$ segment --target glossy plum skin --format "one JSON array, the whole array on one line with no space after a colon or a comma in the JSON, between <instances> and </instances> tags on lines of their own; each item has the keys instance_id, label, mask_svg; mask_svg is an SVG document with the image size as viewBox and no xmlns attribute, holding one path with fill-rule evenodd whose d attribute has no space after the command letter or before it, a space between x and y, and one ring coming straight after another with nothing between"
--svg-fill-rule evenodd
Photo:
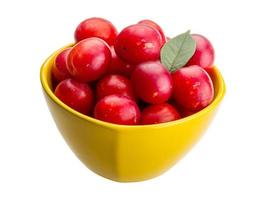
<instances>
[{"instance_id":1,"label":"glossy plum skin","mask_svg":"<svg viewBox=\"0 0 264 200\"><path fill-rule=\"evenodd\" d=\"M93 105L94 97L91 89L87 84L78 82L73 79L65 79L64 81L60 82L57 86L55 90L55 95L63 102L67 105L75 110L84 114L87 115L89 114Z\"/></svg>"},{"instance_id":2,"label":"glossy plum skin","mask_svg":"<svg viewBox=\"0 0 264 200\"><path fill-rule=\"evenodd\" d=\"M196 44L196 49L194 54L191 58L186 65L187 66L193 65L197 65L205 69L205 70L209 70L212 68L213 68L215 53L214 54L214 49L211 43L208 39L201 35L197 34L192 34L192 38L195 40Z\"/></svg>"},{"instance_id":3,"label":"glossy plum skin","mask_svg":"<svg viewBox=\"0 0 264 200\"><path fill-rule=\"evenodd\" d=\"M111 60L111 54L109 46L102 40L98 38L89 38L81 41L74 46L72 48L68 55L67 64L68 70L74 79L84 82L96 80L102 76L107 70L107 68Z\"/></svg>"},{"instance_id":4,"label":"glossy plum skin","mask_svg":"<svg viewBox=\"0 0 264 200\"><path fill-rule=\"evenodd\" d=\"M143 24L151 27L155 29L160 33L162 39L163 45L166 41L166 38L162 29L158 24L151 20L145 19L147 20L142 20L137 23L139 24Z\"/></svg>"},{"instance_id":5,"label":"glossy plum skin","mask_svg":"<svg viewBox=\"0 0 264 200\"><path fill-rule=\"evenodd\" d=\"M172 81L171 76L169 72L160 62L156 61L154 62L148 62L142 63L136 66L131 76L132 85L134 89L135 93L135 95L144 101L151 104L158 104L166 102L170 97L172 93Z\"/></svg>"},{"instance_id":6,"label":"glossy plum skin","mask_svg":"<svg viewBox=\"0 0 264 200\"><path fill-rule=\"evenodd\" d=\"M107 74L118 74L123 75L129 77L132 72L134 68L134 65L129 64L122 60L117 56L113 46L111 48L111 53L112 57L111 61L107 70Z\"/></svg>"},{"instance_id":7,"label":"glossy plum skin","mask_svg":"<svg viewBox=\"0 0 264 200\"><path fill-rule=\"evenodd\" d=\"M98 18L94 17L96 18L90 18L83 21L78 25L75 31L75 38L76 42L78 42L84 39L92 37L96 37L100 38L110 45L113 45L116 37L117 35L117 31L113 24L107 20L102 18Z\"/></svg>"},{"instance_id":8,"label":"glossy plum skin","mask_svg":"<svg viewBox=\"0 0 264 200\"><path fill-rule=\"evenodd\" d=\"M135 125L139 123L140 119L140 111L136 103L130 99L124 96L118 95L109 95L100 100L95 106L94 115L95 118L100 120L112 123L124 125Z\"/></svg>"},{"instance_id":9,"label":"glossy plum skin","mask_svg":"<svg viewBox=\"0 0 264 200\"><path fill-rule=\"evenodd\" d=\"M56 81L61 81L65 79L70 78L70 74L67 68L67 57L71 49L72 48L66 48L57 55L54 61L54 63L51 70L53 77Z\"/></svg>"},{"instance_id":10,"label":"glossy plum skin","mask_svg":"<svg viewBox=\"0 0 264 200\"><path fill-rule=\"evenodd\" d=\"M115 74L116 75L108 75L104 77L97 83L96 88L96 96L97 100L99 100L106 96L108 96L114 94L125 96L133 100L134 100L134 96L133 92L132 85L129 79L124 76Z\"/></svg>"},{"instance_id":11,"label":"glossy plum skin","mask_svg":"<svg viewBox=\"0 0 264 200\"><path fill-rule=\"evenodd\" d=\"M176 120L181 118L181 117L178 111L171 105L167 103L163 103L163 104L150 105L143 110L141 114L141 123L142 125L153 124L163 123Z\"/></svg>"},{"instance_id":12,"label":"glossy plum skin","mask_svg":"<svg viewBox=\"0 0 264 200\"><path fill-rule=\"evenodd\" d=\"M117 55L123 60L131 64L138 64L147 61L158 60L160 56L160 50L163 44L162 39L158 31L149 26L144 25L140 24L135 24L137 25L132 25L127 27L120 32L116 39L114 47Z\"/></svg>"},{"instance_id":13,"label":"glossy plum skin","mask_svg":"<svg viewBox=\"0 0 264 200\"><path fill-rule=\"evenodd\" d=\"M181 68L177 70L172 74L173 84L173 96L176 103L185 109L191 111L198 111L202 109L211 103L214 97L214 89L212 81L210 77L206 71L202 68L198 66L194 65L187 67Z\"/></svg>"}]
</instances>

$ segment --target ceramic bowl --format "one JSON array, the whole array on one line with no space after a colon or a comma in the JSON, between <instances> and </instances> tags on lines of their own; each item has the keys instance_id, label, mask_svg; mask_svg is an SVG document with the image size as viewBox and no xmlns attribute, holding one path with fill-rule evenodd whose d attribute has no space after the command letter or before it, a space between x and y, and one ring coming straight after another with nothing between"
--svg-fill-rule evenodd
<instances>
[{"instance_id":1,"label":"ceramic bowl","mask_svg":"<svg viewBox=\"0 0 264 200\"><path fill-rule=\"evenodd\" d=\"M213 102L207 107L191 116L174 121L155 125L142 125L132 126L118 125L104 122L82 114L72 109L59 100L53 93L51 74L51 69L55 57L65 46L51 55L44 63L41 68L40 75L43 91L48 107L59 130L66 142L75 154L90 170L106 178L116 181L123 182L140 181L152 178L161 174L170 168L186 154L191 148L201 137L211 122L225 94L225 83L218 69L215 66L211 74L215 91L215 96Z\"/></svg>"}]
</instances>

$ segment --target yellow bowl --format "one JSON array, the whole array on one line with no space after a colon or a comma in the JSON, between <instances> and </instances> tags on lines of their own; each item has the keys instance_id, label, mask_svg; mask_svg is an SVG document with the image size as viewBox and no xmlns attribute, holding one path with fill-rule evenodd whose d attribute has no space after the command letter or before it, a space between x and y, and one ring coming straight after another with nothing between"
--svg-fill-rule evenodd
<instances>
[{"instance_id":1,"label":"yellow bowl","mask_svg":"<svg viewBox=\"0 0 264 200\"><path fill-rule=\"evenodd\" d=\"M123 182L140 181L152 178L161 174L167 170L183 157L186 152L195 144L205 131L210 123L217 109L225 94L225 86L224 81L219 71L215 67L212 73L212 77L215 89L215 97L213 101L209 106L197 113L188 117L175 121L155 125L133 126L118 125L100 121L88 116L82 114L72 109L63 103L54 95L51 80L51 68L55 57L64 47L51 55L43 64L40 72L40 76L45 98L51 113L59 130L67 143L78 158L90 169L96 173L106 178L116 181Z\"/></svg>"}]
</instances>

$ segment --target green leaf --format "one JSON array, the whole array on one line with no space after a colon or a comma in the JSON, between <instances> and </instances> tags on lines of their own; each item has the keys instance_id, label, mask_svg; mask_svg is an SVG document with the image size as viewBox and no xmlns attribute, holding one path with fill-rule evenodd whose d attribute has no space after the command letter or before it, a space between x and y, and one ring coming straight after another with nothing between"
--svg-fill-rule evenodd
<instances>
[{"instance_id":1,"label":"green leaf","mask_svg":"<svg viewBox=\"0 0 264 200\"><path fill-rule=\"evenodd\" d=\"M181 34L173 38L164 44L164 45L161 50L161 56L160 54L162 64L171 72L173 72L187 64L187 63L193 55L195 51L196 47L196 44L192 37L189 30L186 32Z\"/></svg>"}]
</instances>

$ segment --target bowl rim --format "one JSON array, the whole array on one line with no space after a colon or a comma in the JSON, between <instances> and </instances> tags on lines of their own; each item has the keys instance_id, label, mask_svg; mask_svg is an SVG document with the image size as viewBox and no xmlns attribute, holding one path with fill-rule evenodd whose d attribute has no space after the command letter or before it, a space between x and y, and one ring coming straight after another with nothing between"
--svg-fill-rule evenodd
<instances>
[{"instance_id":1,"label":"bowl rim","mask_svg":"<svg viewBox=\"0 0 264 200\"><path fill-rule=\"evenodd\" d=\"M214 100L208 106L201 110L189 116L173 121L158 124L142 125L125 125L115 124L99 120L89 116L83 114L76 111L65 104L57 98L49 86L46 75L50 69L51 67L49 63L55 56L65 48L73 46L73 44L68 44L52 53L44 62L41 67L40 72L40 79L43 90L52 101L56 104L77 117L95 124L105 127L115 129L119 128L124 129L136 129L140 128L141 129L146 127L157 128L165 127L174 125L181 124L194 119L209 112L209 111L213 110L219 105L223 98L225 94L226 90L226 88L224 80L220 72L214 64L214 66L212 70L215 75L216 79L218 83L218 92L215 96Z\"/></svg>"}]
</instances>

